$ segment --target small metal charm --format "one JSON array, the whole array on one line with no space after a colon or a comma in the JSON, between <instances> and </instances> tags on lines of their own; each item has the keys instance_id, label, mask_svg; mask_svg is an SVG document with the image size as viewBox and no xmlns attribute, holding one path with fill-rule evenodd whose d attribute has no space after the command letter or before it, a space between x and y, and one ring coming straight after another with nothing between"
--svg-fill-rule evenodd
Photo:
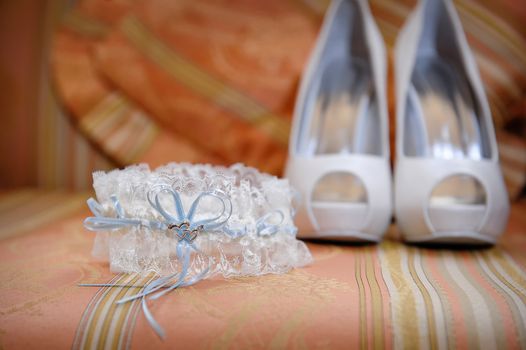
<instances>
[{"instance_id":1,"label":"small metal charm","mask_svg":"<svg viewBox=\"0 0 526 350\"><path fill-rule=\"evenodd\" d=\"M167 229L173 230L176 234L179 241L185 240L189 243L193 242L197 237L204 229L204 225L200 225L196 228L190 231L190 224L188 221L184 221L179 224L170 224Z\"/></svg>"}]
</instances>

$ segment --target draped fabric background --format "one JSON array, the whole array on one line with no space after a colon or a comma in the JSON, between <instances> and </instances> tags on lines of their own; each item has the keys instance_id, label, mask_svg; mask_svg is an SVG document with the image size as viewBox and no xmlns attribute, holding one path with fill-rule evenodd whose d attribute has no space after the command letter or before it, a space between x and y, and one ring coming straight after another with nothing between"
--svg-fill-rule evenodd
<instances>
[{"instance_id":1,"label":"draped fabric background","mask_svg":"<svg viewBox=\"0 0 526 350\"><path fill-rule=\"evenodd\" d=\"M3 128L0 140L3 149L15 148L16 152L2 152L0 182L3 188L19 184L80 189L91 187L91 171L140 162L156 165L168 161L184 161L222 163L243 162L277 174L281 173L285 159L289 125L300 75L313 45L328 1L318 0L261 1L181 0L174 4L170 1L95 0L34 2L23 0L16 5L3 3L5 22L6 49L14 54L2 56L4 75L9 78L23 52L17 52L16 40L6 40L18 36L32 48L30 68L7 80L6 93L0 105L8 124L16 127L16 133ZM456 5L482 74L490 100L500 145L501 161L511 198L518 197L526 182L526 31L522 23L526 16L525 6L519 1L490 1L456 0ZM390 51L393 47L397 32L416 1L371 0L371 8ZM15 86L20 75L24 78L26 86ZM25 31L19 32L16 19L24 25ZM20 98L12 98L18 90L24 93ZM391 97L391 119L394 110ZM390 97L395 96L389 85Z\"/></svg>"}]
</instances>

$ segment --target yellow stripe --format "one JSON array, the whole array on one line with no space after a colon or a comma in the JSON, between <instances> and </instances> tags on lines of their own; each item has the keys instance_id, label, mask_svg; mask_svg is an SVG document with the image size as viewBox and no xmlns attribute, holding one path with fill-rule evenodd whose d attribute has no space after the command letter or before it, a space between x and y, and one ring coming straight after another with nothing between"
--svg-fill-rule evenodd
<instances>
[{"instance_id":1,"label":"yellow stripe","mask_svg":"<svg viewBox=\"0 0 526 350\"><path fill-rule=\"evenodd\" d=\"M509 293L506 286L502 282L491 270L480 252L472 252L473 256L477 258L477 266L484 275L485 279L489 281L494 289L504 298L508 308L512 315L514 328L519 336L518 343L521 344L521 348L526 348L526 326L523 319L525 315L520 308L516 305L521 303L520 299L517 304L514 296Z\"/></svg>"},{"instance_id":2,"label":"yellow stripe","mask_svg":"<svg viewBox=\"0 0 526 350\"><path fill-rule=\"evenodd\" d=\"M117 349L122 346L124 341L123 336L131 329L128 329L135 321L137 314L134 309L134 305L139 301L133 301L120 305L115 303L122 298L136 294L141 291L144 287L156 275L150 274L143 276L136 274L121 274L118 279L113 279L112 283L116 285L115 287L103 287L105 290L104 294L90 312L89 319L86 323L83 330L84 334L82 342L79 347L85 349ZM98 326L102 323L101 327Z\"/></svg>"},{"instance_id":3,"label":"yellow stripe","mask_svg":"<svg viewBox=\"0 0 526 350\"><path fill-rule=\"evenodd\" d=\"M159 131L158 127L147 117L138 111L134 111L125 114L125 119L120 129L112 134L116 137L122 138L123 142L120 143L120 147L116 149L116 153L120 159L123 159L125 164L131 163L139 157L145 150L149 148Z\"/></svg>"},{"instance_id":4,"label":"yellow stripe","mask_svg":"<svg viewBox=\"0 0 526 350\"><path fill-rule=\"evenodd\" d=\"M388 270L394 285L398 293L399 300L397 305L392 305L392 309L395 311L393 317L393 322L398 324L402 334L395 334L395 336L401 343L403 348L418 348L420 344L420 329L418 323L417 309L411 286L411 281L407 279L402 271L401 264L401 251L406 248L399 243L385 242L383 244L385 260L387 264L386 269Z\"/></svg>"},{"instance_id":5,"label":"yellow stripe","mask_svg":"<svg viewBox=\"0 0 526 350\"><path fill-rule=\"evenodd\" d=\"M360 339L359 343L360 349L367 349L367 322L365 300L365 290L361 276L361 254L357 252L355 255L355 276L359 291L359 329Z\"/></svg>"},{"instance_id":6,"label":"yellow stripe","mask_svg":"<svg viewBox=\"0 0 526 350\"><path fill-rule=\"evenodd\" d=\"M491 272L504 284L518 296L522 301L522 302L526 304L526 296L511 283L495 268L494 263L494 255L493 257L489 254L485 252L481 254L481 255Z\"/></svg>"},{"instance_id":7,"label":"yellow stripe","mask_svg":"<svg viewBox=\"0 0 526 350\"><path fill-rule=\"evenodd\" d=\"M434 318L436 324L438 348L455 348L455 342L453 331L455 327L452 317L452 309L445 292L438 281L435 278L430 266L435 257L435 252L427 250L422 250L420 257L420 270L423 277L419 280L425 279L429 287L428 291L431 298L431 293L434 292L435 302L432 302L434 314L438 316ZM415 269L417 273L418 276L418 270Z\"/></svg>"},{"instance_id":8,"label":"yellow stripe","mask_svg":"<svg viewBox=\"0 0 526 350\"><path fill-rule=\"evenodd\" d=\"M35 203L34 210L22 208L22 213L17 214L17 217L12 217L14 220L2 219L3 222L0 228L0 240L30 231L51 223L61 218L68 216L84 207L85 203L84 200L88 196L84 193L72 195L57 194L55 200L59 202L52 204L52 197L48 196L44 197L40 196L33 200L39 203ZM43 209L44 204L47 208Z\"/></svg>"},{"instance_id":9,"label":"yellow stripe","mask_svg":"<svg viewBox=\"0 0 526 350\"><path fill-rule=\"evenodd\" d=\"M130 17L122 21L121 30L137 48L170 74L195 91L214 101L218 104L230 110L257 127L282 144L287 145L290 126L287 122L247 96L231 88L215 78L210 76L168 48L142 25L136 18Z\"/></svg>"},{"instance_id":10,"label":"yellow stripe","mask_svg":"<svg viewBox=\"0 0 526 350\"><path fill-rule=\"evenodd\" d=\"M376 250L368 249L365 252L366 275L371 292L371 298L373 321L372 319L373 329L373 335L372 340L374 349L380 349L384 348L384 337L383 312L382 307L383 301L378 281L374 271L374 263L372 257L373 253L374 255Z\"/></svg>"},{"instance_id":11,"label":"yellow stripe","mask_svg":"<svg viewBox=\"0 0 526 350\"><path fill-rule=\"evenodd\" d=\"M135 109L125 97L118 93L113 93L102 100L88 113L81 119L80 128L89 135L108 153L118 160L121 164L128 164L133 162L150 147L159 131L157 125L141 112ZM115 142L117 136L121 140ZM132 145L128 146L131 141Z\"/></svg>"},{"instance_id":12,"label":"yellow stripe","mask_svg":"<svg viewBox=\"0 0 526 350\"><path fill-rule=\"evenodd\" d=\"M118 349L122 347L123 337L133 321L128 317L132 316L134 304L139 301L132 301L134 302L129 302L122 305L121 313L117 322L113 336L113 341L111 345L111 349ZM155 274L151 273L139 279L138 287L134 288L128 288L128 292L123 296L126 297L139 293L145 285L147 285L154 277L155 279Z\"/></svg>"},{"instance_id":13,"label":"yellow stripe","mask_svg":"<svg viewBox=\"0 0 526 350\"><path fill-rule=\"evenodd\" d=\"M126 116L127 108L123 106L119 106L119 108L111 110L107 116L98 124L93 126L90 134L98 141L106 142L106 146L111 150L111 141L115 142L112 137L118 131L122 130L127 120Z\"/></svg>"},{"instance_id":14,"label":"yellow stripe","mask_svg":"<svg viewBox=\"0 0 526 350\"><path fill-rule=\"evenodd\" d=\"M119 94L111 94L106 97L100 102L89 112L85 116L81 118L79 125L82 130L90 133L101 127L101 123L103 125L108 122L108 118L116 115L120 115L129 108L126 100ZM101 130L96 130L100 132Z\"/></svg>"},{"instance_id":15,"label":"yellow stripe","mask_svg":"<svg viewBox=\"0 0 526 350\"><path fill-rule=\"evenodd\" d=\"M35 190L31 189L22 189L20 190L16 190L6 193L2 194L0 197L0 215L20 205L28 202L35 194Z\"/></svg>"},{"instance_id":16,"label":"yellow stripe","mask_svg":"<svg viewBox=\"0 0 526 350\"><path fill-rule=\"evenodd\" d=\"M218 80L214 79L174 53L167 48L150 33L134 18L130 18L123 23L123 30L129 37L143 52L147 54L156 61L166 70L200 93L214 100L218 104L230 109L257 125L259 124L263 127L276 124L282 127L269 130L281 134L283 127L288 128L288 124L278 117L273 118L274 120L269 121L265 120L273 116L260 105L242 95L236 91L231 89Z\"/></svg>"},{"instance_id":17,"label":"yellow stripe","mask_svg":"<svg viewBox=\"0 0 526 350\"><path fill-rule=\"evenodd\" d=\"M289 123L281 117L276 115L264 107L262 105L207 74L169 49L142 25L136 18L130 17L123 20L121 28L123 32L134 45L172 75L194 90L221 105L255 126L283 145L287 145L290 129ZM72 29L84 35L93 37L103 35L108 29L103 24L83 16L78 13L72 13L65 18L65 24Z\"/></svg>"},{"instance_id":18,"label":"yellow stripe","mask_svg":"<svg viewBox=\"0 0 526 350\"><path fill-rule=\"evenodd\" d=\"M105 36L109 30L109 28L103 24L99 22L93 20L86 17L82 14L78 12L74 11L70 11L64 16L63 21L64 25L80 34L90 37L95 38Z\"/></svg>"},{"instance_id":19,"label":"yellow stripe","mask_svg":"<svg viewBox=\"0 0 526 350\"><path fill-rule=\"evenodd\" d=\"M120 305L115 302L121 299L134 288L120 287L111 287L117 289L117 295L115 300L107 311L102 317L104 318L103 325L100 331L99 339L97 348L104 349L107 341L111 337L108 337L108 333L114 319L115 314L118 308L122 308L129 307L129 305ZM141 276L137 274L127 283L130 285L134 285ZM117 328L115 331L119 334L122 329ZM132 304L130 302L126 304Z\"/></svg>"},{"instance_id":20,"label":"yellow stripe","mask_svg":"<svg viewBox=\"0 0 526 350\"><path fill-rule=\"evenodd\" d=\"M500 250L496 250L495 254L498 258L498 263L502 268L511 278L517 284L526 288L526 277L523 272L519 269L514 267L506 258L504 252ZM511 257L508 254L508 258L513 261Z\"/></svg>"},{"instance_id":21,"label":"yellow stripe","mask_svg":"<svg viewBox=\"0 0 526 350\"><path fill-rule=\"evenodd\" d=\"M426 310L427 319L429 336L428 338L431 349L437 349L438 341L437 342L436 326L435 322L433 308L431 300L429 293L418 276L416 272L414 264L415 264L414 257L415 254L421 254L421 252L417 251L413 248L408 248L409 258L409 271L412 278L414 282L417 286L421 293L423 297Z\"/></svg>"},{"instance_id":22,"label":"yellow stripe","mask_svg":"<svg viewBox=\"0 0 526 350\"><path fill-rule=\"evenodd\" d=\"M130 117L126 114L131 108L128 101L121 94L115 93L106 97L101 101L88 113L82 118L79 124L81 130L96 142L104 151L121 164L129 164L130 159L129 155L130 151L127 147L120 147L112 146L113 136L117 132L122 132L129 133L129 125ZM139 142L140 138L133 138L134 142ZM129 137L124 137L125 140L132 139ZM148 128L142 130L148 132ZM143 147L148 147L148 144Z\"/></svg>"},{"instance_id":23,"label":"yellow stripe","mask_svg":"<svg viewBox=\"0 0 526 350\"><path fill-rule=\"evenodd\" d=\"M520 39L516 33L507 31L495 22L495 17L487 13L486 11L472 3L461 1L455 1L460 11L466 15L470 16L472 20L476 22L479 28L489 29L489 32L492 33L497 41L505 43L521 61L524 65L526 61L526 56L524 53L524 41Z\"/></svg>"},{"instance_id":24,"label":"yellow stripe","mask_svg":"<svg viewBox=\"0 0 526 350\"><path fill-rule=\"evenodd\" d=\"M106 288L99 288L90 301L85 309L77 327L75 337L73 342L72 349L81 349L82 344L85 340L85 335L88 328L87 327L96 305L101 299L107 290ZM118 275L116 275L107 282L110 283L115 283L121 277Z\"/></svg>"},{"instance_id":25,"label":"yellow stripe","mask_svg":"<svg viewBox=\"0 0 526 350\"><path fill-rule=\"evenodd\" d=\"M152 124L148 124L148 126L144 129L143 129L141 133L136 139L137 140L134 147L129 151L126 157L123 157L127 163L134 163L139 161L140 156L146 152L153 143L160 131L156 125Z\"/></svg>"},{"instance_id":26,"label":"yellow stripe","mask_svg":"<svg viewBox=\"0 0 526 350\"><path fill-rule=\"evenodd\" d=\"M139 301L133 301L120 305L116 303L119 299L137 294L157 275L152 273L145 276L138 274L122 274L115 277L107 283L116 285L113 287L102 287L97 293L98 295L90 303L79 325L73 346L73 348L91 349L95 348L100 349L118 349L128 345L129 339L124 339L134 325L137 314L135 306ZM104 323L100 329L97 328L102 321ZM96 348L94 342L97 338ZM111 303L108 310L108 303Z\"/></svg>"},{"instance_id":27,"label":"yellow stripe","mask_svg":"<svg viewBox=\"0 0 526 350\"><path fill-rule=\"evenodd\" d=\"M113 296L116 292L116 288L108 287L104 287L106 290L100 301L95 305L95 309L93 310L87 325L87 331L85 334L84 341L81 345L81 349L93 349L93 342L95 334L95 329L97 325L98 321L101 316L102 310L107 303L113 300ZM128 275L122 274L116 282L115 280L115 284L119 284L124 282L128 279Z\"/></svg>"},{"instance_id":28,"label":"yellow stripe","mask_svg":"<svg viewBox=\"0 0 526 350\"><path fill-rule=\"evenodd\" d=\"M3 213L0 217L3 228L13 225L21 224L32 219L34 215L37 215L44 212L48 209L60 204L64 203L64 199L67 198L67 194L61 191L36 191L30 199L21 205Z\"/></svg>"},{"instance_id":29,"label":"yellow stripe","mask_svg":"<svg viewBox=\"0 0 526 350\"><path fill-rule=\"evenodd\" d=\"M471 273L465 264L459 264L460 269L467 279L470 279L472 284L479 290L492 315L491 322L492 326L495 330L495 337L498 348L503 348L506 344L504 324L504 316L501 312L500 308L495 301L493 295L481 286L485 284L488 289L496 290L489 277L483 270L480 265L480 261L477 259L476 252L471 252L469 252L469 259L473 264L474 267L481 276L483 283L471 278Z\"/></svg>"}]
</instances>

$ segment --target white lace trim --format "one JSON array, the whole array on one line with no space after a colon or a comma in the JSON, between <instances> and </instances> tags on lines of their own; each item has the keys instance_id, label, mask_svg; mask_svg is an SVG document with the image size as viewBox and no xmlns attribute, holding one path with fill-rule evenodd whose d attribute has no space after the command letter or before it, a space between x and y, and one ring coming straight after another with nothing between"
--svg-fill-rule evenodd
<instances>
[{"instance_id":1,"label":"white lace trim","mask_svg":"<svg viewBox=\"0 0 526 350\"><path fill-rule=\"evenodd\" d=\"M255 169L238 164L228 167L171 163L151 171L147 165L142 164L108 172L97 172L93 174L95 191L104 216L116 217L114 197L118 200L125 218L162 221L163 217L153 208L148 200L148 195L163 188L170 188L180 195L185 211L189 208L198 195L204 192L221 193L228 198L232 206L232 211L226 224L219 229L201 233L193 242L196 250L192 257L190 274L196 274L207 270L206 278L220 273L224 276L255 275L270 273L283 273L294 267L302 266L311 262L312 258L305 244L296 239L291 207L291 191L288 181L260 172ZM110 262L111 270L117 272L154 272L163 276L178 271L182 266L175 253L178 242L172 235L143 226L135 226L97 233L93 251L94 256ZM195 217L197 221L215 216L221 211L220 203L210 198L200 202ZM175 215L173 199L167 195L159 195L161 206ZM266 216L269 224L275 225L277 229L270 235L260 229L261 219ZM280 212L279 219L267 214ZM242 232L238 236L232 232Z\"/></svg>"}]
</instances>

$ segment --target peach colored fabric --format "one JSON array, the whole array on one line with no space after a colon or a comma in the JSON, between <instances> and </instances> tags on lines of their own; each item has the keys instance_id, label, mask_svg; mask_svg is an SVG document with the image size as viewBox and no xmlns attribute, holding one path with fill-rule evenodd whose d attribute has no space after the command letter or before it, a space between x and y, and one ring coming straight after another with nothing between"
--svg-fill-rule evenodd
<instances>
[{"instance_id":1,"label":"peach colored fabric","mask_svg":"<svg viewBox=\"0 0 526 350\"><path fill-rule=\"evenodd\" d=\"M204 159L219 163L244 162L279 175L284 165L289 124L298 81L317 33L325 7L324 3L271 1L259 2L246 0L226 1L219 0L170 2L165 0L108 2L100 0L83 0L68 14L56 36L52 62L59 93L64 104L73 114L83 134L112 159L121 165L141 161L157 164L170 160L197 161ZM516 109L526 90L526 58L523 54L526 40L520 23L521 13L511 0L505 6L488 1L482 4L459 0L455 3L477 59L490 101L499 136L504 174L512 199L518 195L526 182L526 160L520 155L526 151L525 132L520 121L524 113ZM398 30L415 4L415 0L393 1L372 1L371 7L390 53ZM126 99L126 113L141 114L144 127L141 131L129 127L132 118L121 110L108 108L106 101L114 95ZM394 118L393 91L389 85L390 115ZM126 138L129 142L110 142ZM391 142L395 132L391 129Z\"/></svg>"},{"instance_id":2,"label":"peach colored fabric","mask_svg":"<svg viewBox=\"0 0 526 350\"><path fill-rule=\"evenodd\" d=\"M154 137L147 142L127 135L142 147L134 157L127 157L128 147L109 147L112 134L125 127L125 119L112 124L113 131L103 126L95 129L107 133L99 138L93 128L85 128L79 123L80 129L117 162L124 164L140 161L157 163L168 160L185 161L203 161L204 157L223 163L243 162L274 173L280 173L285 158L289 119L296 86L306 56L315 37L320 17L312 14L308 8L297 4L273 1L258 4L245 1L209 3L179 2L176 7L165 1L111 3L93 0L82 2L77 9L64 20L65 24L55 38L52 63L59 92L65 104L77 120L81 120L110 94L126 95L134 109L139 110L150 118L150 124L170 137ZM136 18L152 38L130 42L133 38L123 23L129 18ZM175 53L183 65L165 54L158 63L151 60L150 53L162 50L165 46L170 50L168 55ZM186 76L187 65L199 72L199 77ZM107 111L95 124L114 117ZM173 73L170 68L184 72Z\"/></svg>"},{"instance_id":3,"label":"peach colored fabric","mask_svg":"<svg viewBox=\"0 0 526 350\"><path fill-rule=\"evenodd\" d=\"M2 224L0 247L0 344L4 349L63 348L219 348L223 349L270 348L415 348L444 346L451 348L482 347L491 344L499 348L523 348L526 344L526 294L526 260L524 256L526 245L525 203L513 205L509 229L498 246L490 249L430 249L408 246L398 242L396 228L391 228L389 239L378 245L361 246L308 243L315 260L312 265L283 275L269 275L257 278L218 279L200 282L194 286L180 289L150 304L153 314L167 332L167 341L160 341L146 322L137 304L114 305L116 299L137 291L141 288L117 288L77 287L78 282L107 282L111 280L142 286L151 276L110 275L107 264L97 263L90 256L93 235L81 227L88 210L79 208L86 196L62 193L24 191L0 195L0 219Z\"/></svg>"}]
</instances>

